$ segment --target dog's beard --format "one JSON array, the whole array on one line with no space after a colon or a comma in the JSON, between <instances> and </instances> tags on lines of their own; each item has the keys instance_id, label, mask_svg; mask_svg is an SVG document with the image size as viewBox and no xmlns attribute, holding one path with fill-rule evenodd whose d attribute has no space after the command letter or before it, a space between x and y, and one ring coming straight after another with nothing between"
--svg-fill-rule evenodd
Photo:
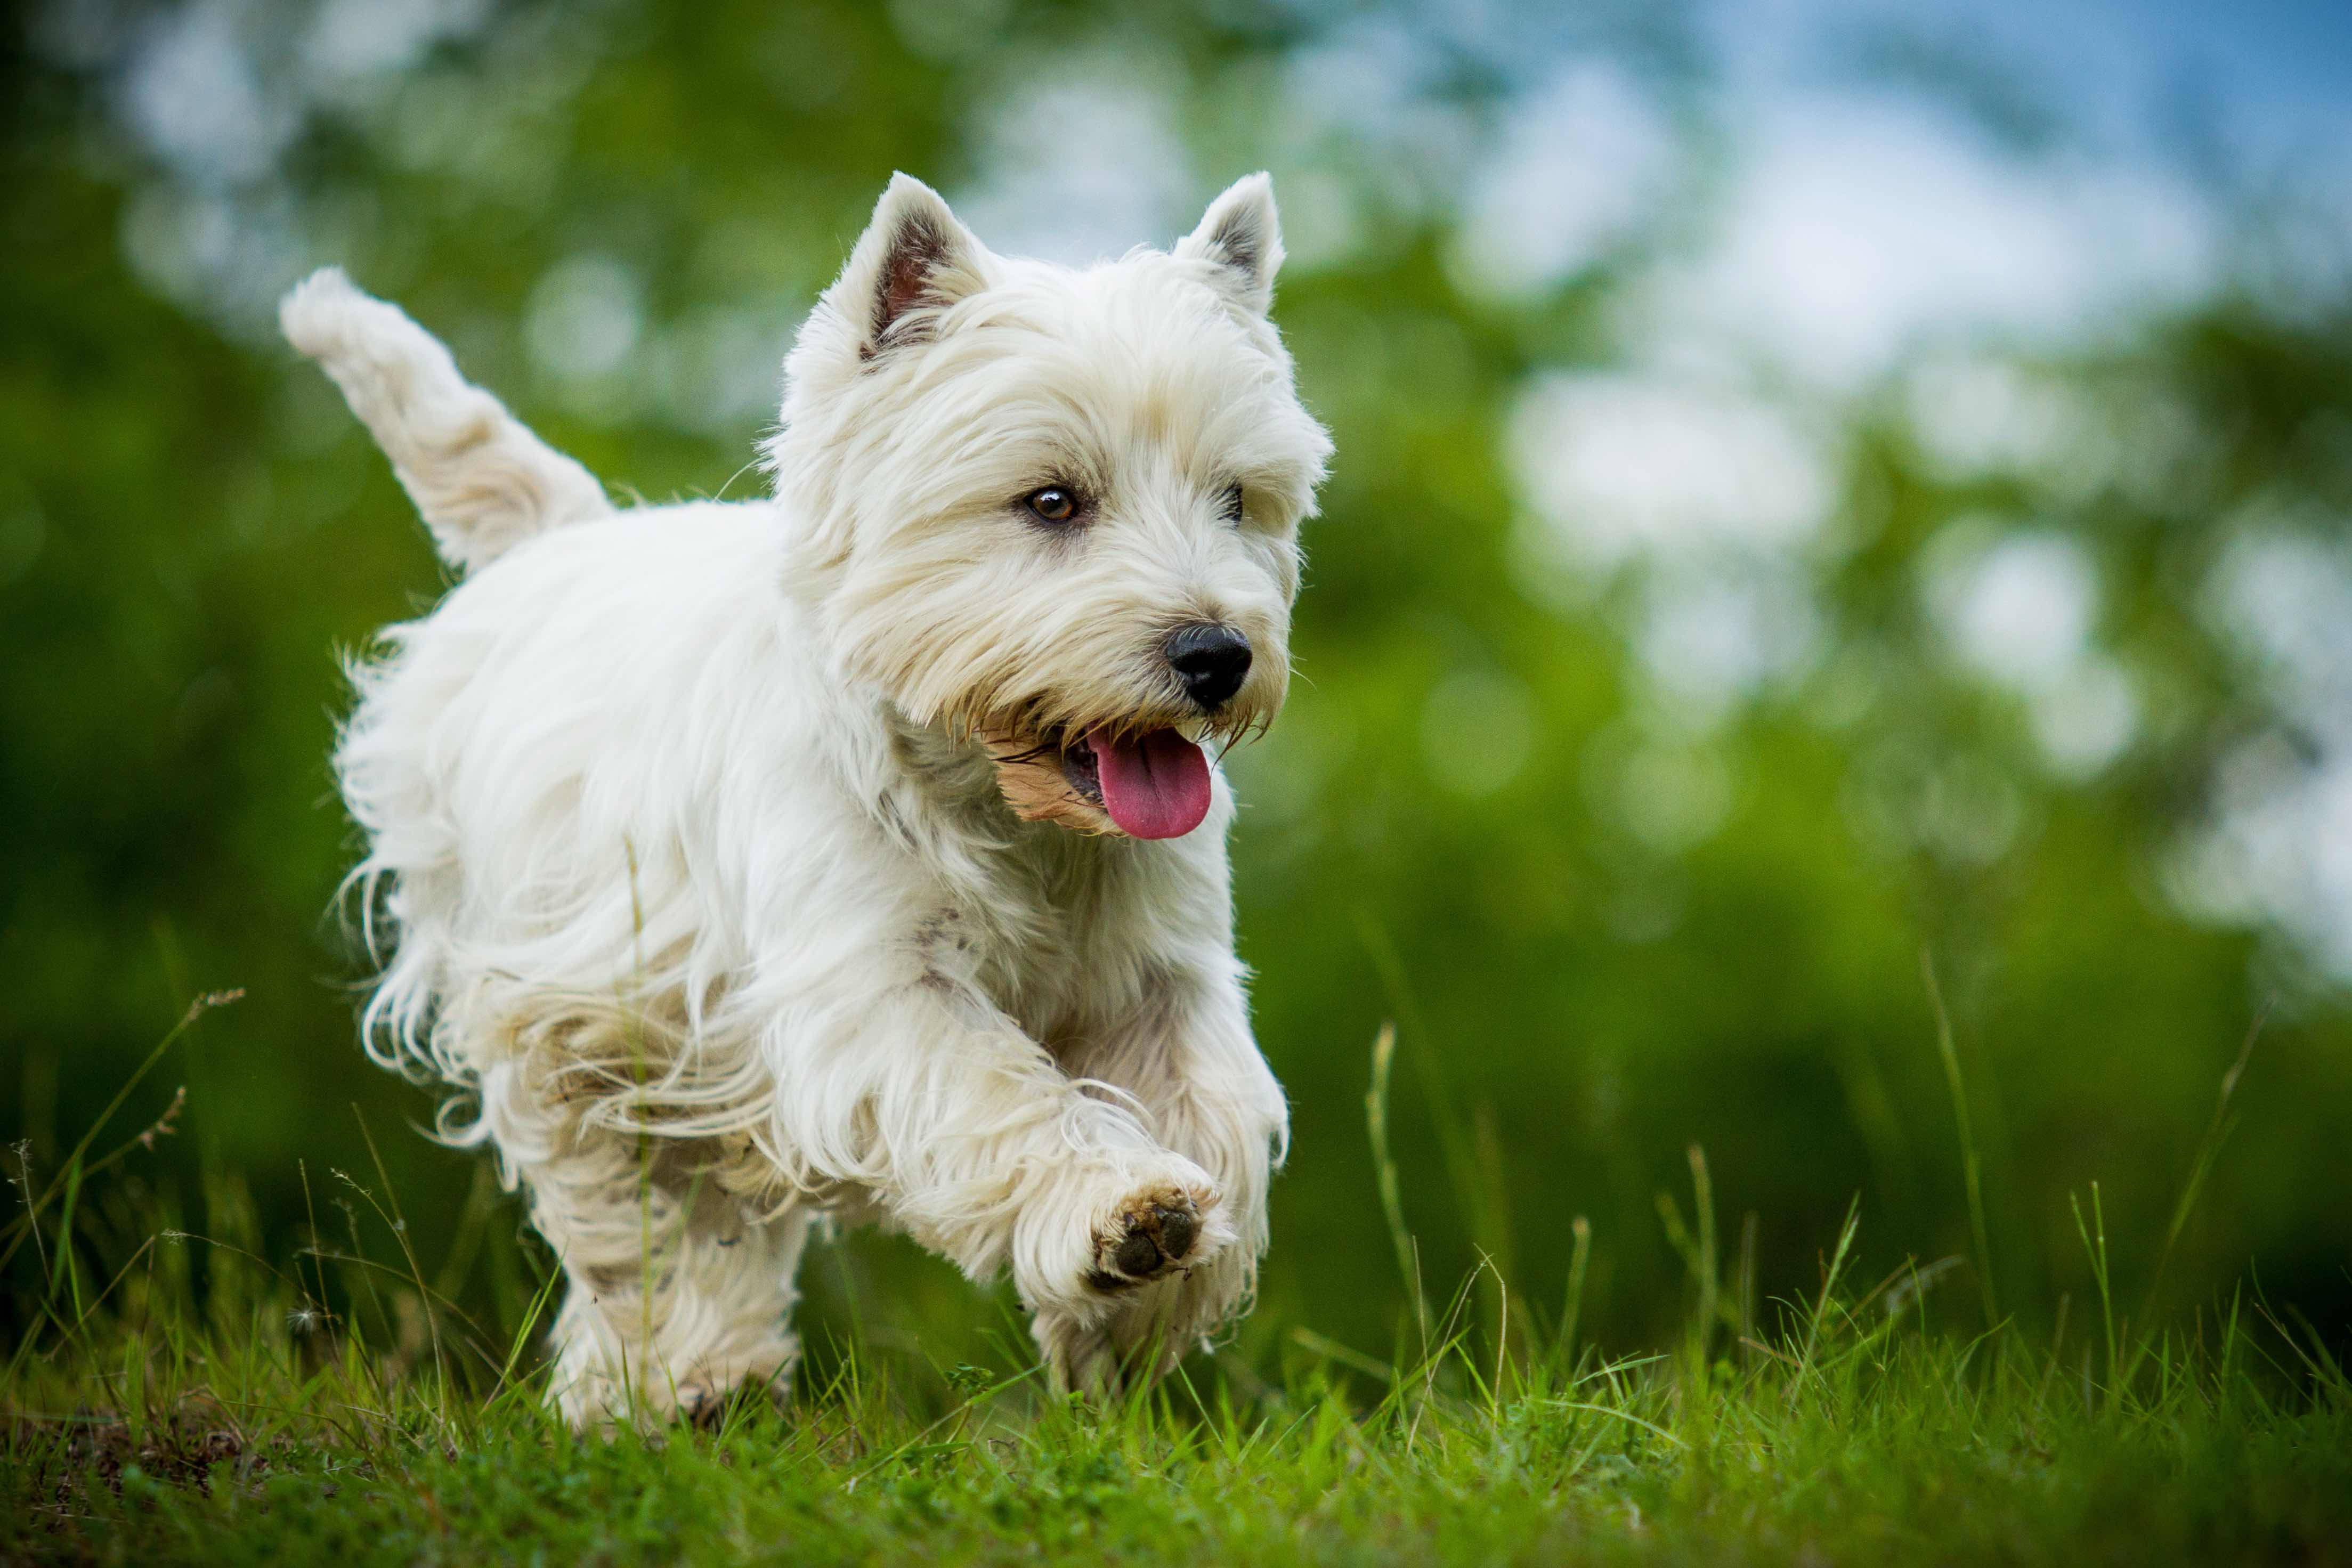
<instances>
[{"instance_id":1,"label":"dog's beard","mask_svg":"<svg viewBox=\"0 0 2352 1568\"><path fill-rule=\"evenodd\" d=\"M877 674L905 717L957 743L976 743L993 766L1000 796L1017 817L1093 835L1160 839L1183 836L1204 821L1213 802L1212 758L1243 737L1268 727L1282 705L1286 685L1278 638L1262 634L1257 644L1267 651L1257 674L1212 714L1185 696L1173 669L1163 668L1156 645L1136 653L1115 646L1088 654L1068 645L1055 649L1055 667L1012 681L977 659L955 664L936 659Z\"/></svg>"}]
</instances>

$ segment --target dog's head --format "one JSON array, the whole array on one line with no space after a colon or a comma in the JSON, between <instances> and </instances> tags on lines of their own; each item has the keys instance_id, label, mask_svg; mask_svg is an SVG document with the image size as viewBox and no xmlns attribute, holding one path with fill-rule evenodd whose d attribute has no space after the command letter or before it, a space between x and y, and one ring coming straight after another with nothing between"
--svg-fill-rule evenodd
<instances>
[{"instance_id":1,"label":"dog's head","mask_svg":"<svg viewBox=\"0 0 2352 1568\"><path fill-rule=\"evenodd\" d=\"M1211 782L1202 747L1269 723L1287 688L1287 624L1301 570L1297 538L1331 447L1297 397L1290 360L1266 315L1282 250L1270 181L1261 173L1234 184L1171 253L1143 251L1081 271L991 254L923 183L900 174L788 358L782 425L766 450L780 487L805 514L807 559L824 583L824 628L848 674L877 683L909 718L987 745L1006 799L1024 817L1152 839L1189 832L1208 810Z\"/></svg>"}]
</instances>

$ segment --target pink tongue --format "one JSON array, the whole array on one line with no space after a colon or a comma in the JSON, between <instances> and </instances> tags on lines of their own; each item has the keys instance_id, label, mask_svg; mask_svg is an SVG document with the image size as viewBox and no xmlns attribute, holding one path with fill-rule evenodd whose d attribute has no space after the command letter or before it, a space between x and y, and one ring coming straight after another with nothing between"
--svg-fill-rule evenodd
<instances>
[{"instance_id":1,"label":"pink tongue","mask_svg":"<svg viewBox=\"0 0 2352 1568\"><path fill-rule=\"evenodd\" d=\"M1200 747L1171 728L1150 731L1137 740L1116 741L1098 728L1087 737L1096 755L1106 809L1117 826L1137 839L1158 840L1181 836L1200 825L1211 805L1211 781L1207 761Z\"/></svg>"}]
</instances>

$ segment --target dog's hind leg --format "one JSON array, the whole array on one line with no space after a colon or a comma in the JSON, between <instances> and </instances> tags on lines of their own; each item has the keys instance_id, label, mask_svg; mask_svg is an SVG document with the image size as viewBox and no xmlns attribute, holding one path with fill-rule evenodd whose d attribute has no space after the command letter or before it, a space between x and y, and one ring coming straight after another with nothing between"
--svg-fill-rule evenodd
<instances>
[{"instance_id":1,"label":"dog's hind leg","mask_svg":"<svg viewBox=\"0 0 2352 1568\"><path fill-rule=\"evenodd\" d=\"M314 273L288 295L280 306L280 327L297 350L320 362L393 462L396 474L425 518L441 557L461 570L479 568L526 538L551 528L610 513L614 509L598 481L579 463L546 445L489 393L465 382L446 349L397 308L362 293L336 267Z\"/></svg>"},{"instance_id":2,"label":"dog's hind leg","mask_svg":"<svg viewBox=\"0 0 2352 1568\"><path fill-rule=\"evenodd\" d=\"M576 1428L623 1422L647 1428L674 1418L712 1420L738 1388L782 1396L799 1350L788 1319L795 1296L793 1279L809 1228L805 1210L762 1213L723 1187L709 1170L709 1147L584 1125L559 1102L516 1103L512 1069L485 1079L485 1105L499 1149L528 1189L532 1222L560 1258L569 1287L551 1335L556 1364L551 1396Z\"/></svg>"}]
</instances>

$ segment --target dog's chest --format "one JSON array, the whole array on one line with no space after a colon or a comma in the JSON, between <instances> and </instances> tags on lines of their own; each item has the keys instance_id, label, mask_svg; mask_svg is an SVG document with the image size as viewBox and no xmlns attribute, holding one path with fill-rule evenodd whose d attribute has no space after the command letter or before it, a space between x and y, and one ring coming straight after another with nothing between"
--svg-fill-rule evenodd
<instances>
[{"instance_id":1,"label":"dog's chest","mask_svg":"<svg viewBox=\"0 0 2352 1568\"><path fill-rule=\"evenodd\" d=\"M923 982L959 1006L982 1005L1011 1018L1030 1036L1051 1047L1108 1035L1136 1012L1169 945L1164 906L1165 857L1125 840L1098 839L1040 821L1009 824L985 756L970 747L949 747L927 732L903 725L893 736L892 758L907 788L883 814L898 824L896 839L921 865L937 895L914 919L909 941L919 956Z\"/></svg>"},{"instance_id":2,"label":"dog's chest","mask_svg":"<svg viewBox=\"0 0 2352 1568\"><path fill-rule=\"evenodd\" d=\"M1076 841L1054 845L1035 857L1009 854L986 868L987 875L961 886L919 921L917 936L930 973L970 988L1049 1047L1061 1040L1094 1036L1135 1009L1156 942L1137 904L1132 880L1117 862L1118 847Z\"/></svg>"}]
</instances>

